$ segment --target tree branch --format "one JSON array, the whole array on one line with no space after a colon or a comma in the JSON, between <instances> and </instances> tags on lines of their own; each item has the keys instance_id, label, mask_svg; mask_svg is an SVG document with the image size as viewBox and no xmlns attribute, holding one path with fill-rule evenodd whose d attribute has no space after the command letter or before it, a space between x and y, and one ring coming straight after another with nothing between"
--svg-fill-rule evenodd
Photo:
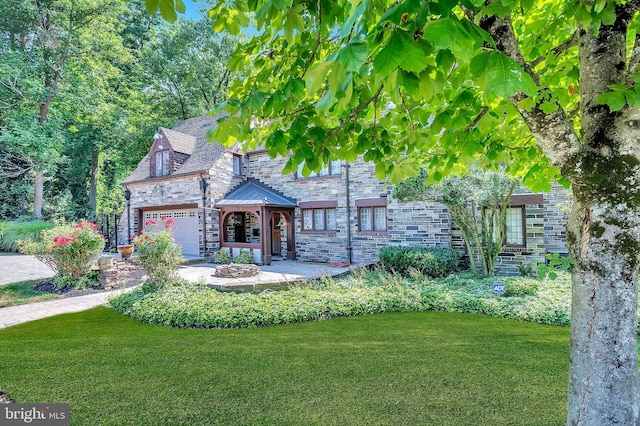
<instances>
[{"instance_id":1,"label":"tree branch","mask_svg":"<svg viewBox=\"0 0 640 426\"><path fill-rule=\"evenodd\" d=\"M475 118L472 123L468 126L467 126L466 130L469 131L473 129L489 110L489 107L485 106L481 111Z\"/></svg>"},{"instance_id":2,"label":"tree branch","mask_svg":"<svg viewBox=\"0 0 640 426\"><path fill-rule=\"evenodd\" d=\"M566 51L572 47L578 45L578 37L577 32L574 32L570 38L561 44L552 49L551 50L555 57ZM545 60L547 56L542 56L531 62L531 67L534 68L539 64Z\"/></svg>"},{"instance_id":3,"label":"tree branch","mask_svg":"<svg viewBox=\"0 0 640 426\"><path fill-rule=\"evenodd\" d=\"M318 21L317 24L317 35L315 43L313 48L312 53L308 60L309 65L311 65L315 59L319 47L321 43L322 25L321 2L321 0L317 0L317 9L318 7L317 16ZM309 68L307 66L301 77L303 80Z\"/></svg>"},{"instance_id":4,"label":"tree branch","mask_svg":"<svg viewBox=\"0 0 640 426\"><path fill-rule=\"evenodd\" d=\"M337 127L330 132L327 136L332 136L336 134L341 130L352 120L365 110L364 109L374 101L378 98L381 92L384 87L384 83L382 83L375 94L369 99L360 107L355 110L350 114L348 118Z\"/></svg>"},{"instance_id":5,"label":"tree branch","mask_svg":"<svg viewBox=\"0 0 640 426\"><path fill-rule=\"evenodd\" d=\"M536 105L530 109L521 108L520 102L528 97L524 93L518 92L509 99L523 118L540 148L547 157L551 164L561 169L564 176L571 176L574 172L576 156L580 149L580 142L572 123L560 106L553 113L547 114L539 107L546 98L542 95ZM497 49L519 64L533 79L536 85L540 86L540 80L538 76L532 69L531 65L525 61L517 42L509 15L504 18L492 16L481 20L480 26L488 32L495 41ZM549 89L543 86L542 91L546 91Z\"/></svg>"}]
</instances>

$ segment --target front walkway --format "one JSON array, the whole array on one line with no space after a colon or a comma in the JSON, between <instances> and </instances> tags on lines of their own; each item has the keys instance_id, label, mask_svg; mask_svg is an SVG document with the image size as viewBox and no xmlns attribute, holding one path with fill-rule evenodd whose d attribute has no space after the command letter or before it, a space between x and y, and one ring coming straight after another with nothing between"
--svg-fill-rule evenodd
<instances>
[{"instance_id":1,"label":"front walkway","mask_svg":"<svg viewBox=\"0 0 640 426\"><path fill-rule=\"evenodd\" d=\"M30 280L34 280L52 277L54 275L54 271L46 265L38 260L33 256L14 254L2 254L0 257L0 285L13 283Z\"/></svg>"},{"instance_id":2,"label":"front walkway","mask_svg":"<svg viewBox=\"0 0 640 426\"><path fill-rule=\"evenodd\" d=\"M181 276L191 282L203 282L214 288L226 290L253 291L268 288L286 287L286 283L305 281L319 278L325 276L337 276L347 272L351 269L347 267L331 267L324 264L302 263L290 261L277 261L268 266L260 266L261 271L258 276L246 278L218 278L213 276L215 269L215 264L199 264L182 266L179 271ZM133 290L128 288L119 290L92 294L84 296L71 297L23 305L0 308L0 329L14 325L51 316L85 310L98 306L106 304L108 299L124 291ZM46 278L54 275L52 271L32 256L16 255L0 256L0 283L5 284L31 279Z\"/></svg>"}]
</instances>

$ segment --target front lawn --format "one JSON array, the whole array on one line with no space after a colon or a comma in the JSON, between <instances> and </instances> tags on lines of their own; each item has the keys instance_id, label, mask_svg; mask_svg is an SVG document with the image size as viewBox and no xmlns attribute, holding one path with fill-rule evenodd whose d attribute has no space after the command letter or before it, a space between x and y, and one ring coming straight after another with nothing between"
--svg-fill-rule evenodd
<instances>
[{"instance_id":1,"label":"front lawn","mask_svg":"<svg viewBox=\"0 0 640 426\"><path fill-rule=\"evenodd\" d=\"M0 330L1 364L0 387L17 402L65 402L71 405L71 425L211 425L215 424L314 425L415 425L419 424L484 425L553 425L565 423L569 336L569 329L466 314L431 312L368 315L262 328L226 330L180 329L148 325L102 307L83 312L58 316Z\"/></svg>"},{"instance_id":2,"label":"front lawn","mask_svg":"<svg viewBox=\"0 0 640 426\"><path fill-rule=\"evenodd\" d=\"M0 308L2 307L11 306L48 300L59 298L59 295L47 292L33 290L30 288L38 282L33 280L32 280L2 285L0 285Z\"/></svg>"}]
</instances>

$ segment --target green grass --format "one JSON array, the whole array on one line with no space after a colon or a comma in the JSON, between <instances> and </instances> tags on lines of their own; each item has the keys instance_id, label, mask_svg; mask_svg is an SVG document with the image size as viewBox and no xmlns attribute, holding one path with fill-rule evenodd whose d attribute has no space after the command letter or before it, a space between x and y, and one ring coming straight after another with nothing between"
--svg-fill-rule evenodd
<instances>
[{"instance_id":1,"label":"green grass","mask_svg":"<svg viewBox=\"0 0 640 426\"><path fill-rule=\"evenodd\" d=\"M60 296L50 293L32 290L31 288L37 281L32 280L2 285L0 285L0 307L5 307L42 301L59 298Z\"/></svg>"},{"instance_id":2,"label":"green grass","mask_svg":"<svg viewBox=\"0 0 640 426\"><path fill-rule=\"evenodd\" d=\"M433 312L380 314L253 329L220 330L178 329L147 325L103 307L83 312L54 317L0 330L1 364L0 387L18 402L63 402L71 404L71 425L211 425L215 424L312 425L526 425L557 425L565 422L569 337L569 329L467 314Z\"/></svg>"}]
</instances>

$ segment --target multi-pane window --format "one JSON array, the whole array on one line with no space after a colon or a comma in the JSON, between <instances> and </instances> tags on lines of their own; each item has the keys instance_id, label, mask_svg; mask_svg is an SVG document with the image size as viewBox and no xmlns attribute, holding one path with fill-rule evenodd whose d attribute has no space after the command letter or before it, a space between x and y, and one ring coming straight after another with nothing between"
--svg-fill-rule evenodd
<instances>
[{"instance_id":1,"label":"multi-pane window","mask_svg":"<svg viewBox=\"0 0 640 426\"><path fill-rule=\"evenodd\" d=\"M358 226L359 232L387 232L387 223L386 198L380 197L381 198L359 199L355 200L355 204L358 210Z\"/></svg>"},{"instance_id":2,"label":"multi-pane window","mask_svg":"<svg viewBox=\"0 0 640 426\"><path fill-rule=\"evenodd\" d=\"M314 208L312 209L302 209L303 221L303 230L327 231L336 230L337 227L336 222L336 208Z\"/></svg>"},{"instance_id":3,"label":"multi-pane window","mask_svg":"<svg viewBox=\"0 0 640 426\"><path fill-rule=\"evenodd\" d=\"M511 207L506 209L506 222L505 243L506 245L525 246L524 209L523 205L518 207Z\"/></svg>"},{"instance_id":4,"label":"multi-pane window","mask_svg":"<svg viewBox=\"0 0 640 426\"><path fill-rule=\"evenodd\" d=\"M331 160L329 164L325 166L321 169L319 173L312 171L308 177L327 176L339 176L341 172L341 160ZM298 166L297 175L299 179L304 177L302 173L304 165L304 162Z\"/></svg>"},{"instance_id":5,"label":"multi-pane window","mask_svg":"<svg viewBox=\"0 0 640 426\"><path fill-rule=\"evenodd\" d=\"M359 207L358 211L359 215L359 231L379 232L387 230L387 226L386 207L382 206L372 206L370 207Z\"/></svg>"},{"instance_id":6,"label":"multi-pane window","mask_svg":"<svg viewBox=\"0 0 640 426\"><path fill-rule=\"evenodd\" d=\"M156 152L155 157L156 176L164 176L169 174L169 151L167 150Z\"/></svg>"},{"instance_id":7,"label":"multi-pane window","mask_svg":"<svg viewBox=\"0 0 640 426\"><path fill-rule=\"evenodd\" d=\"M239 155L235 155L234 153L233 158L233 174L239 176L242 174L242 157Z\"/></svg>"}]
</instances>

